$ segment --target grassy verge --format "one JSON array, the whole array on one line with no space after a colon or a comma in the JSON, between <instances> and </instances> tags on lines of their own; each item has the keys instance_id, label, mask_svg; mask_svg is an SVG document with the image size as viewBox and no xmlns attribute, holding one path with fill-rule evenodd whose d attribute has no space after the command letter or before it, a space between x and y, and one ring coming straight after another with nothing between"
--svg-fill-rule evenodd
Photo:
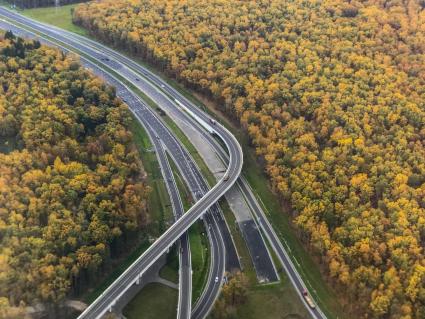
<instances>
[{"instance_id":1,"label":"grassy verge","mask_svg":"<svg viewBox=\"0 0 425 319\"><path fill-rule=\"evenodd\" d=\"M172 218L172 210L170 201L166 187L161 174L160 167L155 154L153 151L153 147L146 132L139 122L134 117L130 125L130 129L133 135L133 139L137 147L147 175L147 182L151 189L152 190L149 198L149 212L152 219L149 233L153 236L158 236L164 232Z\"/></svg>"},{"instance_id":2,"label":"grassy verge","mask_svg":"<svg viewBox=\"0 0 425 319\"><path fill-rule=\"evenodd\" d=\"M209 243L202 222L198 220L189 230L189 239L191 251L192 271L193 269L192 282L192 298L193 306L195 301L199 298L202 293L204 287L207 280L210 262Z\"/></svg>"},{"instance_id":3,"label":"grassy verge","mask_svg":"<svg viewBox=\"0 0 425 319\"><path fill-rule=\"evenodd\" d=\"M215 185L217 181L214 176L211 172L201 156L185 134L183 132L171 118L167 116L164 116L163 119L166 124L176 137L185 147L191 155L194 160L198 166L202 174L205 178L209 185Z\"/></svg>"},{"instance_id":4,"label":"grassy verge","mask_svg":"<svg viewBox=\"0 0 425 319\"><path fill-rule=\"evenodd\" d=\"M189 240L191 252L192 272L193 270L192 279L192 299L194 303L197 300L201 294L207 280L209 265L209 245L202 222L198 221L189 229ZM169 158L170 165L180 193L185 211L193 204L193 200L187 187L174 162Z\"/></svg>"},{"instance_id":5,"label":"grassy verge","mask_svg":"<svg viewBox=\"0 0 425 319\"><path fill-rule=\"evenodd\" d=\"M304 306L299 302L299 298L286 277L278 284L252 287L249 291L247 297L247 301L240 307L238 307L235 318L254 319L260 318L275 319L305 319L310 318Z\"/></svg>"},{"instance_id":6,"label":"grassy verge","mask_svg":"<svg viewBox=\"0 0 425 319\"><path fill-rule=\"evenodd\" d=\"M159 275L164 279L168 280L174 283L178 284L179 278L179 273L178 275L179 267L179 260L177 252L177 248L174 244L172 248L170 251L167 255L167 261L166 265L164 265L160 271Z\"/></svg>"},{"instance_id":7,"label":"grassy verge","mask_svg":"<svg viewBox=\"0 0 425 319\"><path fill-rule=\"evenodd\" d=\"M18 12L30 18L62 28L81 35L87 36L88 34L87 30L72 23L72 10L79 4L71 4L55 7L49 7L26 9L17 9L17 13ZM2 3L3 5L7 5L6 3Z\"/></svg>"},{"instance_id":8,"label":"grassy verge","mask_svg":"<svg viewBox=\"0 0 425 319\"><path fill-rule=\"evenodd\" d=\"M176 319L176 305L178 298L178 291L174 289L158 284L153 283L147 285L123 310L124 315L129 319L141 319L139 318L148 319Z\"/></svg>"},{"instance_id":9,"label":"grassy verge","mask_svg":"<svg viewBox=\"0 0 425 319\"><path fill-rule=\"evenodd\" d=\"M246 134L240 131L236 126L231 124L225 116L211 103L204 103L193 96L197 93L191 92L184 88L175 81L171 79L164 77L163 74L153 67L138 59L135 59L140 63L161 76L171 85L177 89L188 98L205 110L211 114L215 114L223 124L231 130L238 138L244 150L244 168L243 172L256 194L263 204L270 220L273 224L275 229L279 230L280 237L285 246L290 248L291 255L295 261L302 262L302 265L295 263L299 271L302 275L308 285L313 288L311 291L323 310L328 314L329 318L334 318L338 317L348 318L347 314L343 312L337 301L335 294L325 282L320 273L318 266L307 252L299 240L291 226L289 213L280 204L279 199L270 189L267 176L264 173L262 166L257 163L254 149L249 146L249 142ZM65 29L72 31L71 27L65 27ZM57 25L54 21L50 23Z\"/></svg>"},{"instance_id":10,"label":"grassy verge","mask_svg":"<svg viewBox=\"0 0 425 319\"><path fill-rule=\"evenodd\" d=\"M251 285L257 284L256 272L249 253L245 240L244 240L237 224L236 219L227 202L224 199L220 200L220 205L227 223L238 253L240 258L241 266L243 271L248 278Z\"/></svg>"}]
</instances>

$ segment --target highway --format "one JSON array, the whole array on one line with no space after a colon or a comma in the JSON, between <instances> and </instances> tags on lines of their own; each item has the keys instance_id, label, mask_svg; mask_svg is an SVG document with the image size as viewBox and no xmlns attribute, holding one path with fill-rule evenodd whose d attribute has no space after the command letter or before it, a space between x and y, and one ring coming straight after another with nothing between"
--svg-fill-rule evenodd
<instances>
[{"instance_id":1,"label":"highway","mask_svg":"<svg viewBox=\"0 0 425 319\"><path fill-rule=\"evenodd\" d=\"M206 197L206 204L203 197L201 202L190 210L185 216L185 225L178 227L174 225L164 234L166 245L160 240L160 244L154 245L141 257L146 257L147 261L143 258L137 261L137 266L133 267L134 272L125 272L125 278L119 277L120 282L114 287L118 287L118 291L111 289L104 293L100 301L94 303L101 306L95 307L90 306L88 314L84 312L82 318L96 318L106 311L131 283L131 278L150 266L163 252L169 249L169 244L176 233L181 233L183 228L186 229L201 215L203 211L219 198L230 186L234 182L236 174L239 174L242 163L240 160L232 162L227 173L230 179L221 185L217 185L213 189ZM149 123L154 123L158 124L157 133L163 135L164 128L155 118L150 110L144 105L140 107L140 100L132 94L118 81L106 73L102 71L95 65L88 61L83 61L90 67L110 82L117 87L117 94L123 98L139 118L143 119ZM224 273L224 266L225 262L223 245L211 245L217 249L213 253L212 261L216 268L210 270L215 276L210 275L212 284L207 285L209 293L203 295L208 304L204 304L199 316L203 317L209 312L218 294L221 284L221 280L217 284L214 279L216 277L222 278ZM234 145L231 149L234 154L242 159L240 147L231 135L225 142ZM212 222L215 218L210 221L213 225L210 230L209 234L210 238L215 236L211 233L217 233L218 226ZM181 148L177 146L171 146L170 149L173 156L180 153ZM189 173L194 167L183 166L184 176L190 175ZM178 163L185 163L189 155L180 155ZM176 139L172 136L164 137L165 142L171 142ZM216 239L215 242L222 242L222 238ZM151 249L155 252L160 251L161 253L151 253ZM34 35L28 33L25 35L34 37ZM217 225L223 224L222 219ZM188 217L195 214L194 218ZM133 281L137 281L137 275Z\"/></svg>"},{"instance_id":2,"label":"highway","mask_svg":"<svg viewBox=\"0 0 425 319\"><path fill-rule=\"evenodd\" d=\"M179 295L177 309L177 319L189 319L191 315L192 283L192 271L190 246L188 232L185 232L181 237L179 243L178 256L179 254ZM183 205L177 185L163 146L162 142L156 138L156 134L148 124L142 121L140 121L145 127L145 129L154 147L155 151L168 192L172 206L175 220L179 219L184 213Z\"/></svg>"},{"instance_id":3,"label":"highway","mask_svg":"<svg viewBox=\"0 0 425 319\"><path fill-rule=\"evenodd\" d=\"M154 127L156 132L166 146L168 152L174 160L187 184L192 192L193 197L199 199L202 195L202 191L196 177L199 177L199 171L196 170L196 166L188 153L178 144L176 139L156 117L154 113L146 107L142 109L136 107L136 114L142 120ZM203 294L205 297L201 308L200 317L204 318L211 308L219 291L221 284L221 278L223 277L225 268L225 252L223 240L218 225L215 221L215 217L209 218L211 214L207 214L204 219L210 227L206 228L211 243L212 265L210 272L209 280L206 286L206 293ZM125 99L126 103L131 107L134 103L134 95L129 95L127 91L122 92L121 89L118 89L118 95ZM214 282L215 277L220 277L220 283ZM119 87L119 84L112 81L114 86ZM182 297L190 298L187 295ZM104 76L107 77L106 73ZM195 174L191 173L198 172Z\"/></svg>"},{"instance_id":4,"label":"highway","mask_svg":"<svg viewBox=\"0 0 425 319\"><path fill-rule=\"evenodd\" d=\"M97 42L86 39L77 35L69 34L72 39L81 45L92 49L101 57L109 57L107 63L117 66L121 63L120 72L124 72L126 68L134 73L125 72L128 76L128 80L142 91L158 105L165 110L173 108L173 115L169 115L175 119L175 111L179 119L183 119L199 132L203 137L214 148L218 148L224 152L224 150L210 132L201 125L184 111L182 109L189 105L191 112L199 107L188 104L188 101L175 90L153 74L130 59L108 48ZM264 282L277 282L279 277L275 267L268 247L254 218L238 223L238 227L246 243L259 280L267 280ZM228 257L226 260L226 270L230 271L238 267L237 261L233 262L231 261L237 259L230 254L232 247L227 247L232 241L229 232L222 230L222 235L225 239L226 249L228 253ZM201 120L210 126L209 118L204 116L205 117ZM224 161L222 156L223 163L227 166L228 156ZM63 33L60 29L52 28L56 32ZM181 105L177 104L181 101L187 101ZM226 230L226 225L222 225L222 229ZM219 210L219 205L213 209ZM243 195L239 187L238 191ZM203 303L201 299L198 303ZM202 184L202 175L200 178Z\"/></svg>"},{"instance_id":5,"label":"highway","mask_svg":"<svg viewBox=\"0 0 425 319\"><path fill-rule=\"evenodd\" d=\"M207 282L203 293L195 305L192 318L204 318L210 311L219 293L225 269L229 271L240 268L239 259L227 225L221 213L218 205L214 205L211 209L211 214L207 214L205 222L213 227L208 226L209 239L212 247L211 251L213 258L211 258L211 266ZM150 118L142 119L152 124L158 135L164 142L169 153L177 165L181 173L192 192L193 198L198 199L208 190L208 186L199 171L195 163L191 158L188 152L178 145L178 142L172 134L168 132L165 126L155 119L149 114ZM48 33L50 37L79 50L95 58L99 64L106 65L128 80L139 86L140 84L128 70L122 67L115 61L102 54L100 54L73 40L71 35L61 36L51 32L50 29L45 27L37 29L37 23L32 21L23 21L27 19L18 15L17 16L22 24L43 33ZM100 75L105 78L110 83L119 88L119 86L116 80L111 80L111 75L104 72ZM118 94L129 104L128 90L123 90L122 93L118 90ZM219 286L216 282L215 278L219 278ZM96 69L96 66L92 66L91 69ZM134 109L137 106L129 107ZM12 13L5 10L8 13Z\"/></svg>"},{"instance_id":6,"label":"highway","mask_svg":"<svg viewBox=\"0 0 425 319\"><path fill-rule=\"evenodd\" d=\"M226 173L229 178L227 181L222 180L218 183L196 203L174 224L156 241L151 245L145 253L140 256L132 266L128 269L94 302L81 314L79 318L98 318L108 310L120 296L124 293L127 288L135 282L140 274L146 269L161 255L168 250L175 241L210 207L235 183L240 173L242 166L242 152L239 145L230 133L229 135L223 138L229 150L230 156L229 166ZM149 111L146 107L135 111L142 117L147 116Z\"/></svg>"},{"instance_id":7,"label":"highway","mask_svg":"<svg viewBox=\"0 0 425 319\"><path fill-rule=\"evenodd\" d=\"M192 272L191 265L191 258L189 242L186 231L179 240L179 261L180 265L179 274L179 295L177 311L177 318L182 319L188 319L191 315ZM156 138L157 134L152 129L149 123L140 119L138 114L133 112L145 129L154 147L164 180L166 186L169 194L171 203L173 208L173 212L176 219L180 217L184 212L179 192L175 182L173 173L170 167L162 144L160 140ZM15 34L27 37L34 37L34 34L15 27L4 21L0 21L0 29L9 29L13 30ZM40 39L43 42L49 45L55 45L47 40ZM88 67L92 67L91 62L83 61ZM140 106L131 104L134 106L130 110L136 109ZM131 101L136 103L134 104L138 104L136 100ZM135 283L138 284L138 279Z\"/></svg>"},{"instance_id":8,"label":"highway","mask_svg":"<svg viewBox=\"0 0 425 319\"><path fill-rule=\"evenodd\" d=\"M326 319L325 315L317 305L313 310L304 299L303 291L308 290L306 285L299 274L293 262L289 256L281 241L268 220L261 206L245 178L241 175L236 184L241 190L247 200L255 215L257 223L269 241L297 292L298 295L313 318L322 319ZM126 66L131 68L136 72L145 77L173 99L177 99L181 102L193 112L205 121L209 121L210 117L174 88L155 74L146 68L136 63L127 57L95 41L88 40L87 42L96 49L103 51L103 54L110 56L118 61L122 61ZM224 162L228 161L229 156L220 143L200 125L184 112L180 112L182 117L184 117L207 139ZM75 35L73 36L80 40L85 38Z\"/></svg>"},{"instance_id":9,"label":"highway","mask_svg":"<svg viewBox=\"0 0 425 319\"><path fill-rule=\"evenodd\" d=\"M237 181L237 186L241 188L249 203L255 213L258 224L261 228L271 244L274 250L279 258L298 294L313 318L327 318L318 307L312 308L311 309L301 294L307 287L299 275L291 259L288 255L279 238L268 221L255 196L244 178L242 178ZM161 90L172 97L178 99L188 107L200 117L208 121L209 116L205 114L195 105L188 100L177 91L161 79L146 69L135 63L131 60L117 53L112 50L87 39L83 38L78 41L85 41L91 45L97 44L99 49L103 50L107 56L111 56L110 52L114 52L114 59L119 60L133 68L152 82ZM229 167L226 174L228 174L233 170L237 171L235 164L235 151L229 145L229 141L223 139L227 146L229 154L223 150L220 144L215 141L210 141L215 145L217 152L225 162L229 157ZM227 182L223 182L223 180L212 189L211 193L219 186L232 181L234 176ZM202 205L198 203L190 210L191 214L198 215L192 209ZM80 37L64 32L68 36L79 38ZM12 20L16 16L21 17L13 13ZM0 9L0 14L3 15L3 9ZM218 126L220 131L224 127ZM239 163L242 164L242 158ZM9 10L6 15L10 14ZM24 19L24 23L28 23ZM164 234L164 238L167 234L167 233ZM234 180L236 181L237 177Z\"/></svg>"},{"instance_id":10,"label":"highway","mask_svg":"<svg viewBox=\"0 0 425 319\"><path fill-rule=\"evenodd\" d=\"M238 180L236 184L241 190L247 200L255 215L257 223L269 241L273 249L278 257L297 293L312 317L319 319L326 319L325 315L317 305L313 310L305 300L303 295L303 291L308 290L306 285L302 279L277 234L274 230L267 218L253 191L244 177L242 175ZM178 91L158 76L142 66L125 56L97 42L89 40L90 44L117 60L121 61L140 74L144 76L172 98L178 100L186 105L194 113L205 121L209 121L210 116L202 111L199 107L195 105ZM180 112L182 117L191 122L194 127L209 141L223 162L228 162L229 156L220 143L199 124L188 116L184 112ZM75 38L81 38L79 35Z\"/></svg>"},{"instance_id":11,"label":"highway","mask_svg":"<svg viewBox=\"0 0 425 319\"><path fill-rule=\"evenodd\" d=\"M274 250L303 303L313 318L323 319L327 318L318 306L313 309L308 305L303 296L303 291L308 290L306 285L302 279L277 234L269 222L261 206L245 178L241 175L236 184L241 190L255 214L256 220ZM85 40L85 38L77 35L73 35L76 39L83 40L98 50L124 64L150 81L173 99L177 99L181 102L193 112L205 121L209 121L210 116L202 111L199 107L195 105L172 86L152 72L129 58L100 43L90 40ZM185 117L213 146L216 152L224 162L228 162L228 155L219 142L200 125L184 112L180 112L182 117Z\"/></svg>"}]
</instances>

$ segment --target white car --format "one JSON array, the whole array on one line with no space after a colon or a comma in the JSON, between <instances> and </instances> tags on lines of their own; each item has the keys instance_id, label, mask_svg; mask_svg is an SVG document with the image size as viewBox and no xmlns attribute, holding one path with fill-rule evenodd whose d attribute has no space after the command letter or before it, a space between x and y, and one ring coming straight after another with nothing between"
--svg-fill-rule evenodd
<instances>
[{"instance_id":1,"label":"white car","mask_svg":"<svg viewBox=\"0 0 425 319\"><path fill-rule=\"evenodd\" d=\"M219 280L219 278L217 277L215 277L215 282L216 284Z\"/></svg>"}]
</instances>

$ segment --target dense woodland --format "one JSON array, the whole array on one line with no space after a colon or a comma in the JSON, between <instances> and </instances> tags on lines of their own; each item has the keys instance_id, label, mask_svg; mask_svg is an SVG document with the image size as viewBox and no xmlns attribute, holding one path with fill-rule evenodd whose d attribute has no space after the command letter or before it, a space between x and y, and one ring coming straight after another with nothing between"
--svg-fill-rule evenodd
<instances>
[{"instance_id":1,"label":"dense woodland","mask_svg":"<svg viewBox=\"0 0 425 319\"><path fill-rule=\"evenodd\" d=\"M269 0L247 1L205 0L107 0L80 5L74 15L75 22L89 29L92 35L117 47L124 48L155 64L190 87L214 99L219 107L240 122L251 138L270 178L274 189L292 208L292 215L301 237L321 263L328 280L343 293L346 309L364 318L425 318L425 51L425 0L359 1L325 0Z\"/></svg>"},{"instance_id":2,"label":"dense woodland","mask_svg":"<svg viewBox=\"0 0 425 319\"><path fill-rule=\"evenodd\" d=\"M116 97L114 89L92 75L80 65L77 59L58 50L42 46L36 41L25 41L9 32L0 39L0 141L3 146L0 155L0 318L15 317L16 310L8 306L42 303L54 309L68 294L78 292L87 287L86 283L99 276L105 261L117 256L122 243L147 223L146 200L149 190L144 181L144 172L127 126L130 119L128 109Z\"/></svg>"}]
</instances>

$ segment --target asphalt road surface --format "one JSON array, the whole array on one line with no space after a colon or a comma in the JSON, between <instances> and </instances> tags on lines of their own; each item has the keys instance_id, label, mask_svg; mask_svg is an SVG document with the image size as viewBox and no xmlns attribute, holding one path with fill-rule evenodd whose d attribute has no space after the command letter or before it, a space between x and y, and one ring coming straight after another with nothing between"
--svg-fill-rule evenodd
<instances>
[{"instance_id":1,"label":"asphalt road surface","mask_svg":"<svg viewBox=\"0 0 425 319\"><path fill-rule=\"evenodd\" d=\"M191 256L188 232L185 232L181 237L179 243L178 256L179 254L179 295L177 309L177 319L189 319L191 315L192 287L192 275ZM170 166L161 141L156 138L156 134L152 129L148 123L142 122L154 147L155 151L168 192L172 206L175 219L176 220L181 217L184 213L183 205L173 172Z\"/></svg>"}]
</instances>

